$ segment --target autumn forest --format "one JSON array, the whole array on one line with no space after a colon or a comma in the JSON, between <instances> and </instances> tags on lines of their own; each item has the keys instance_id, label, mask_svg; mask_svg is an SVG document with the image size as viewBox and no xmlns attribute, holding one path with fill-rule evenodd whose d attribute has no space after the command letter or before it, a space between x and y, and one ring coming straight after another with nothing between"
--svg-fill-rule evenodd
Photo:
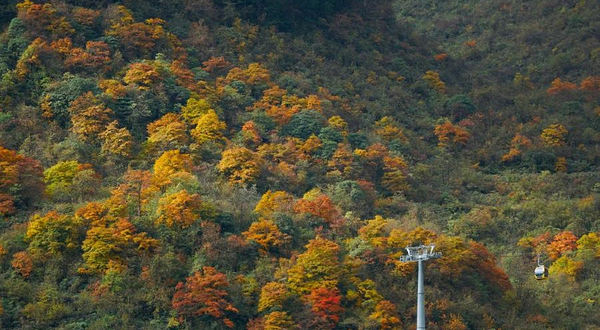
<instances>
[{"instance_id":1,"label":"autumn forest","mask_svg":"<svg viewBox=\"0 0 600 330\"><path fill-rule=\"evenodd\" d=\"M0 329L102 330L106 329L387 330L415 329L417 278L416 264L400 261L408 245L433 244L442 257L425 262L426 329L600 330L600 2L591 0L368 0L1 0L0 13ZM550 271L545 281L533 277L538 260Z\"/></svg>"}]
</instances>

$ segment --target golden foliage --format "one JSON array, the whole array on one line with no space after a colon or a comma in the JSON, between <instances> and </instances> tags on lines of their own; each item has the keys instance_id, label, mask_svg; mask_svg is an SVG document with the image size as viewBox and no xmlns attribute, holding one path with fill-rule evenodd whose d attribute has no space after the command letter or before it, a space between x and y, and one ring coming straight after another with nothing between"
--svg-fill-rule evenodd
<instances>
[{"instance_id":1,"label":"golden foliage","mask_svg":"<svg viewBox=\"0 0 600 330\"><path fill-rule=\"evenodd\" d=\"M292 211L294 197L288 193L284 191L277 191L273 192L269 190L264 193L254 209L254 211L264 217L268 218L272 216L274 212L281 212L283 213Z\"/></svg>"},{"instance_id":2,"label":"golden foliage","mask_svg":"<svg viewBox=\"0 0 600 330\"><path fill-rule=\"evenodd\" d=\"M251 85L262 83L270 83L270 76L269 71L258 63L250 63L246 69L234 68L228 73L224 80L224 84L228 84L234 81L240 81L245 83Z\"/></svg>"},{"instance_id":3,"label":"golden foliage","mask_svg":"<svg viewBox=\"0 0 600 330\"><path fill-rule=\"evenodd\" d=\"M119 17L111 21L111 26L106 30L106 35L118 38L125 49L125 53L131 56L137 54L148 55L161 39L168 39L163 27L165 23L162 19L149 19L144 22L135 22L132 12L124 6L120 5L117 8Z\"/></svg>"},{"instance_id":4,"label":"golden foliage","mask_svg":"<svg viewBox=\"0 0 600 330\"><path fill-rule=\"evenodd\" d=\"M202 206L202 202L198 194L190 194L184 189L174 193L170 194L160 198L157 213L158 217L156 221L157 224L164 223L170 227L186 228L200 221L200 210Z\"/></svg>"},{"instance_id":5,"label":"golden foliage","mask_svg":"<svg viewBox=\"0 0 600 330\"><path fill-rule=\"evenodd\" d=\"M321 287L334 289L337 286L341 272L340 262L338 257L339 247L336 243L317 236L306 245L306 251L298 256L295 264L288 270L288 285L291 291L297 294L304 295L309 294L313 289Z\"/></svg>"},{"instance_id":6,"label":"golden foliage","mask_svg":"<svg viewBox=\"0 0 600 330\"><path fill-rule=\"evenodd\" d=\"M253 222L248 230L242 233L246 239L254 241L260 245L262 251L265 252L273 248L277 248L282 246L289 242L291 238L289 235L282 233L273 221L262 218L259 221Z\"/></svg>"},{"instance_id":7,"label":"golden foliage","mask_svg":"<svg viewBox=\"0 0 600 330\"><path fill-rule=\"evenodd\" d=\"M327 164L330 171L338 171L342 174L347 175L351 172L354 159L354 156L348 145L340 143L338 147Z\"/></svg>"},{"instance_id":8,"label":"golden foliage","mask_svg":"<svg viewBox=\"0 0 600 330\"><path fill-rule=\"evenodd\" d=\"M577 85L573 83L569 82L563 82L560 78L556 78L551 84L551 86L547 91L548 94L553 95L566 92L573 91L577 89Z\"/></svg>"},{"instance_id":9,"label":"golden foliage","mask_svg":"<svg viewBox=\"0 0 600 330\"><path fill-rule=\"evenodd\" d=\"M589 259L600 258L600 234L592 232L584 235L577 241L577 257L584 260Z\"/></svg>"},{"instance_id":10,"label":"golden foliage","mask_svg":"<svg viewBox=\"0 0 600 330\"><path fill-rule=\"evenodd\" d=\"M258 311L261 312L273 309L278 309L282 308L285 300L289 297L289 293L284 283L274 282L268 282L262 287L259 300L258 307Z\"/></svg>"},{"instance_id":11,"label":"golden foliage","mask_svg":"<svg viewBox=\"0 0 600 330\"><path fill-rule=\"evenodd\" d=\"M402 324L395 306L393 303L387 300L382 300L377 304L373 313L369 315L369 318L378 321L380 325L380 329L385 330L398 330L402 329Z\"/></svg>"},{"instance_id":12,"label":"golden foliage","mask_svg":"<svg viewBox=\"0 0 600 330\"><path fill-rule=\"evenodd\" d=\"M162 188L172 183L172 180L179 177L180 178L190 177L193 168L193 164L191 156L187 154L183 154L178 150L170 150L164 152L155 162L153 167L154 171L153 180L152 180L155 185Z\"/></svg>"},{"instance_id":13,"label":"golden foliage","mask_svg":"<svg viewBox=\"0 0 600 330\"><path fill-rule=\"evenodd\" d=\"M564 126L560 124L554 124L549 126L543 130L540 136L544 145L552 147L559 146L564 146L566 143L566 135L568 134L568 130Z\"/></svg>"},{"instance_id":14,"label":"golden foliage","mask_svg":"<svg viewBox=\"0 0 600 330\"><path fill-rule=\"evenodd\" d=\"M291 317L287 312L283 311L274 311L265 316L264 321L264 326L263 330L287 330L294 329L295 325Z\"/></svg>"},{"instance_id":15,"label":"golden foliage","mask_svg":"<svg viewBox=\"0 0 600 330\"><path fill-rule=\"evenodd\" d=\"M258 179L263 161L255 152L244 147L235 147L225 150L222 155L222 158L217 167L219 171L227 176L231 184L246 184L255 182Z\"/></svg>"},{"instance_id":16,"label":"golden foliage","mask_svg":"<svg viewBox=\"0 0 600 330\"><path fill-rule=\"evenodd\" d=\"M408 166L402 157L398 156L387 156L383 158L384 164L383 170L384 172L381 182L382 186L390 191L395 192L406 191L409 187L407 180Z\"/></svg>"},{"instance_id":17,"label":"golden foliage","mask_svg":"<svg viewBox=\"0 0 600 330\"><path fill-rule=\"evenodd\" d=\"M184 122L182 122L180 115L173 113L168 113L159 119L147 125L148 137L147 141L149 147L151 150L163 152L167 150L181 148L188 144L187 128Z\"/></svg>"},{"instance_id":18,"label":"golden foliage","mask_svg":"<svg viewBox=\"0 0 600 330\"><path fill-rule=\"evenodd\" d=\"M82 245L84 263L83 267L78 270L82 273L103 273L113 271L121 271L127 269L127 264L126 257L132 250L137 249L137 251L142 252L154 249L159 245L158 240L148 237L146 232L137 233L134 225L127 218L117 218L108 214L99 220L92 223L90 228L86 233L86 237Z\"/></svg>"},{"instance_id":19,"label":"golden foliage","mask_svg":"<svg viewBox=\"0 0 600 330\"><path fill-rule=\"evenodd\" d=\"M432 88L440 93L445 93L446 91L446 87L443 81L441 80L438 72L432 71L431 70L426 72L424 76L422 77L429 85Z\"/></svg>"},{"instance_id":20,"label":"golden foliage","mask_svg":"<svg viewBox=\"0 0 600 330\"><path fill-rule=\"evenodd\" d=\"M379 136L386 141L390 141L396 139L406 144L407 140L402 129L398 127L393 118L389 117L390 116L385 116L375 123L375 133Z\"/></svg>"},{"instance_id":21,"label":"golden foliage","mask_svg":"<svg viewBox=\"0 0 600 330\"><path fill-rule=\"evenodd\" d=\"M101 154L127 158L131 156L133 145L133 139L128 129L126 128L118 128L118 121L115 120L108 124L104 132L102 132L99 136L102 141L101 150Z\"/></svg>"},{"instance_id":22,"label":"golden foliage","mask_svg":"<svg viewBox=\"0 0 600 330\"><path fill-rule=\"evenodd\" d=\"M211 104L205 99L200 98L190 97L184 107L182 107L181 112L183 117L188 124L196 125L199 118L203 115L207 113L212 110Z\"/></svg>"},{"instance_id":23,"label":"golden foliage","mask_svg":"<svg viewBox=\"0 0 600 330\"><path fill-rule=\"evenodd\" d=\"M108 95L114 99L117 99L125 96L127 92L126 88L120 81L112 79L104 79L100 80L98 85L104 92L104 93Z\"/></svg>"},{"instance_id":24,"label":"golden foliage","mask_svg":"<svg viewBox=\"0 0 600 330\"><path fill-rule=\"evenodd\" d=\"M75 248L78 244L78 236L82 224L75 221L70 217L59 213L54 210L42 216L38 214L33 215L28 223L27 230L25 237L29 244L29 250L33 256L44 258L48 257L54 257L60 254L66 249L70 249Z\"/></svg>"},{"instance_id":25,"label":"golden foliage","mask_svg":"<svg viewBox=\"0 0 600 330\"><path fill-rule=\"evenodd\" d=\"M130 64L129 68L123 79L127 84L134 84L138 86L140 90L145 90L149 89L152 85L162 80L161 74L157 71L156 67L147 63L141 62Z\"/></svg>"},{"instance_id":26,"label":"golden foliage","mask_svg":"<svg viewBox=\"0 0 600 330\"><path fill-rule=\"evenodd\" d=\"M77 70L77 69L95 71L99 71L101 70L106 71L110 68L108 66L112 61L110 54L110 47L105 42L99 41L87 41L85 49L76 47L71 49L67 55L64 63L68 67L66 68ZM64 48L58 52L65 52Z\"/></svg>"},{"instance_id":27,"label":"golden foliage","mask_svg":"<svg viewBox=\"0 0 600 330\"><path fill-rule=\"evenodd\" d=\"M588 77L587 77L582 81L580 85L580 89L589 92L597 93L600 92L600 76L590 76Z\"/></svg>"},{"instance_id":28,"label":"golden foliage","mask_svg":"<svg viewBox=\"0 0 600 330\"><path fill-rule=\"evenodd\" d=\"M200 118L198 119L196 127L190 132L195 141L199 145L203 145L208 142L221 142L225 139L224 135L224 131L226 128L226 123L223 121L221 121L215 111L211 109L206 113L200 116Z\"/></svg>"},{"instance_id":29,"label":"golden foliage","mask_svg":"<svg viewBox=\"0 0 600 330\"><path fill-rule=\"evenodd\" d=\"M74 100L69 109L71 116L71 121L72 125L71 130L79 136L82 140L87 141L97 138L99 134L106 130L110 119L113 114L112 110L106 107L99 99L94 96L92 92L88 92Z\"/></svg>"},{"instance_id":30,"label":"golden foliage","mask_svg":"<svg viewBox=\"0 0 600 330\"><path fill-rule=\"evenodd\" d=\"M443 147L449 147L451 144L458 145L458 144L465 145L468 141L470 137L470 133L464 129L456 125L453 125L451 122L447 121L442 124L436 125L434 132L438 139L438 146Z\"/></svg>"},{"instance_id":31,"label":"golden foliage","mask_svg":"<svg viewBox=\"0 0 600 330\"><path fill-rule=\"evenodd\" d=\"M574 281L577 276L583 267L583 261L577 261L566 255L562 256L553 262L549 269L549 274L561 274L567 277L569 280Z\"/></svg>"},{"instance_id":32,"label":"golden foliage","mask_svg":"<svg viewBox=\"0 0 600 330\"><path fill-rule=\"evenodd\" d=\"M345 133L348 127L348 124L344 119L339 116L333 116L328 119L328 123L330 127L337 129Z\"/></svg>"},{"instance_id":33,"label":"golden foliage","mask_svg":"<svg viewBox=\"0 0 600 330\"><path fill-rule=\"evenodd\" d=\"M467 330L467 326L462 322L462 318L458 315L454 314L451 314L449 319L446 321L442 327L443 330Z\"/></svg>"},{"instance_id":34,"label":"golden foliage","mask_svg":"<svg viewBox=\"0 0 600 330\"><path fill-rule=\"evenodd\" d=\"M557 157L557 159L555 165L555 171L561 173L566 173L568 169L567 165L567 161L565 157Z\"/></svg>"}]
</instances>

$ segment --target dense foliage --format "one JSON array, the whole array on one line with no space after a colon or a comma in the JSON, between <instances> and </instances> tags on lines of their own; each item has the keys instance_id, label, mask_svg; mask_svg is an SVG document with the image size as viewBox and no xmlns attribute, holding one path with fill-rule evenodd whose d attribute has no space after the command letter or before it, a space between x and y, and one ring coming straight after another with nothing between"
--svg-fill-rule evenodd
<instances>
[{"instance_id":1,"label":"dense foliage","mask_svg":"<svg viewBox=\"0 0 600 330\"><path fill-rule=\"evenodd\" d=\"M0 327L8 329L409 329L415 325L416 265L398 261L407 245L434 244L443 257L426 263L428 329L596 329L600 327L600 71L600 4L596 1L348 1L102 0L31 1L4 1L0 6L0 253ZM532 278L538 254L551 272L547 282Z\"/></svg>"}]
</instances>

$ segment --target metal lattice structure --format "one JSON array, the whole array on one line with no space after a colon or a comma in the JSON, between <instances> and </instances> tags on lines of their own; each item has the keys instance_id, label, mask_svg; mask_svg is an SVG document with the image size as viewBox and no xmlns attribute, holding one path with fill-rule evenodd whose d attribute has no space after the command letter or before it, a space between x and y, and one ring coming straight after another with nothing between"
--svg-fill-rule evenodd
<instances>
[{"instance_id":1,"label":"metal lattice structure","mask_svg":"<svg viewBox=\"0 0 600 330\"><path fill-rule=\"evenodd\" d=\"M405 262L411 262L422 261L441 257L441 252L433 252L436 245L419 245L421 246L406 247L407 255L400 256L400 261Z\"/></svg>"},{"instance_id":2,"label":"metal lattice structure","mask_svg":"<svg viewBox=\"0 0 600 330\"><path fill-rule=\"evenodd\" d=\"M424 290L423 267L422 262L431 259L440 258L442 253L434 252L435 245L419 245L421 246L406 247L407 255L400 256L400 261L405 262L418 262L418 275L417 310L417 330L425 330L425 321L424 298Z\"/></svg>"}]
</instances>

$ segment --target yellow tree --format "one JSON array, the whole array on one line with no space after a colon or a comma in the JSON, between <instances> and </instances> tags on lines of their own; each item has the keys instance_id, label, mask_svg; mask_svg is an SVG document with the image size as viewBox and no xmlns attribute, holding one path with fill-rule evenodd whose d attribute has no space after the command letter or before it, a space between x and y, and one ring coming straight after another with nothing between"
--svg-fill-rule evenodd
<instances>
[{"instance_id":1,"label":"yellow tree","mask_svg":"<svg viewBox=\"0 0 600 330\"><path fill-rule=\"evenodd\" d=\"M128 84L136 85L139 89L144 90L148 90L152 86L162 80L162 78L160 74L157 70L156 66L146 63L131 63L129 68L123 80Z\"/></svg>"},{"instance_id":2,"label":"yellow tree","mask_svg":"<svg viewBox=\"0 0 600 330\"><path fill-rule=\"evenodd\" d=\"M182 116L187 123L193 125L197 124L198 119L203 115L209 112L212 108L212 107L208 100L194 97L190 97L187 102L186 106L181 108Z\"/></svg>"},{"instance_id":3,"label":"yellow tree","mask_svg":"<svg viewBox=\"0 0 600 330\"><path fill-rule=\"evenodd\" d=\"M225 150L222 155L222 159L217 166L218 170L229 178L229 182L233 184L247 184L255 182L258 179L263 161L255 152L244 147L233 147L233 148Z\"/></svg>"},{"instance_id":4,"label":"yellow tree","mask_svg":"<svg viewBox=\"0 0 600 330\"><path fill-rule=\"evenodd\" d=\"M462 319L459 315L453 314L451 314L449 319L444 323L443 328L445 330L468 330L467 326L463 323Z\"/></svg>"},{"instance_id":5,"label":"yellow tree","mask_svg":"<svg viewBox=\"0 0 600 330\"><path fill-rule=\"evenodd\" d=\"M592 232L584 235L577 241L577 258L584 260L587 260L596 258L600 258L600 233L596 233Z\"/></svg>"},{"instance_id":6,"label":"yellow tree","mask_svg":"<svg viewBox=\"0 0 600 330\"><path fill-rule=\"evenodd\" d=\"M181 121L180 115L173 113L168 113L159 119L151 123L147 126L148 136L147 142L150 150L161 152L168 150L177 149L184 147L188 143L187 128L184 122Z\"/></svg>"},{"instance_id":7,"label":"yellow tree","mask_svg":"<svg viewBox=\"0 0 600 330\"><path fill-rule=\"evenodd\" d=\"M31 218L28 224L25 237L29 244L28 249L32 255L44 259L60 255L66 250L76 248L78 245L79 234L82 227L82 223L77 221L71 217L59 213L55 211L51 211L44 215L35 214Z\"/></svg>"},{"instance_id":8,"label":"yellow tree","mask_svg":"<svg viewBox=\"0 0 600 330\"><path fill-rule=\"evenodd\" d=\"M379 136L386 141L390 141L396 139L402 142L407 142L407 139L405 135L403 129L399 128L394 119L388 116L386 116L381 119L375 123L375 133Z\"/></svg>"},{"instance_id":9,"label":"yellow tree","mask_svg":"<svg viewBox=\"0 0 600 330\"><path fill-rule=\"evenodd\" d=\"M342 132L343 135L347 135L347 132L348 124L344 119L339 116L333 116L328 119L328 123L330 127L334 128Z\"/></svg>"},{"instance_id":10,"label":"yellow tree","mask_svg":"<svg viewBox=\"0 0 600 330\"><path fill-rule=\"evenodd\" d=\"M108 155L116 157L125 157L127 158L131 156L133 145L133 139L128 129L126 128L118 128L118 123L116 120L111 122L99 136L102 141L101 148L102 155Z\"/></svg>"},{"instance_id":11,"label":"yellow tree","mask_svg":"<svg viewBox=\"0 0 600 330\"><path fill-rule=\"evenodd\" d=\"M96 181L99 179L97 174L93 170L90 164L81 164L76 161L64 161L56 164L44 171L44 180L47 185L46 188L46 194L52 198L65 198L70 196L76 192L77 187L89 192L90 189L95 189L95 188L86 184L81 188L81 184L77 185L78 181L81 183L85 181Z\"/></svg>"},{"instance_id":12,"label":"yellow tree","mask_svg":"<svg viewBox=\"0 0 600 330\"><path fill-rule=\"evenodd\" d=\"M332 289L337 287L341 271L340 261L338 257L339 247L336 243L317 236L306 245L306 251L298 256L295 264L288 270L288 285L291 291L302 296L309 294L314 289L321 287Z\"/></svg>"},{"instance_id":13,"label":"yellow tree","mask_svg":"<svg viewBox=\"0 0 600 330\"><path fill-rule=\"evenodd\" d=\"M99 81L98 85L103 91L107 95L116 100L117 99L123 97L127 94L127 90L126 86L122 84L119 80L111 79L105 79Z\"/></svg>"},{"instance_id":14,"label":"yellow tree","mask_svg":"<svg viewBox=\"0 0 600 330\"><path fill-rule=\"evenodd\" d=\"M262 312L275 309L282 309L285 301L289 296L289 293L285 284L278 282L269 282L264 285L261 289L258 306L258 311Z\"/></svg>"},{"instance_id":15,"label":"yellow tree","mask_svg":"<svg viewBox=\"0 0 600 330\"><path fill-rule=\"evenodd\" d=\"M183 154L178 150L170 150L164 152L155 162L153 169L154 169L153 183L160 188L171 184L173 179L178 178L190 178L193 167L193 164L191 156L187 154Z\"/></svg>"},{"instance_id":16,"label":"yellow tree","mask_svg":"<svg viewBox=\"0 0 600 330\"><path fill-rule=\"evenodd\" d=\"M398 192L407 190L408 188L407 178L408 166L402 157L396 156L385 156L384 159L383 175L381 181L382 186L392 192Z\"/></svg>"},{"instance_id":17,"label":"yellow tree","mask_svg":"<svg viewBox=\"0 0 600 330\"><path fill-rule=\"evenodd\" d=\"M92 223L90 228L86 233L86 237L82 245L84 266L78 270L82 273L103 273L110 270L119 271L127 267L127 257L135 253L153 249L158 246L158 241L148 237L146 232L136 233L136 227L126 218L119 218L109 215L105 215L104 217Z\"/></svg>"},{"instance_id":18,"label":"yellow tree","mask_svg":"<svg viewBox=\"0 0 600 330\"><path fill-rule=\"evenodd\" d=\"M573 282L579 273L583 268L583 261L578 261L564 254L563 256L554 261L550 267L549 272L553 274L561 274L567 277L567 278Z\"/></svg>"},{"instance_id":19,"label":"yellow tree","mask_svg":"<svg viewBox=\"0 0 600 330\"><path fill-rule=\"evenodd\" d=\"M387 300L382 300L376 305L375 310L369 317L370 319L375 320L380 324L380 330L398 330L402 329L402 324L395 306L393 303Z\"/></svg>"},{"instance_id":20,"label":"yellow tree","mask_svg":"<svg viewBox=\"0 0 600 330\"><path fill-rule=\"evenodd\" d=\"M566 135L568 134L568 130L564 126L560 124L554 124L549 126L543 130L540 136L544 145L552 147L559 146L564 146L566 143Z\"/></svg>"},{"instance_id":21,"label":"yellow tree","mask_svg":"<svg viewBox=\"0 0 600 330\"><path fill-rule=\"evenodd\" d=\"M93 140L98 137L99 134L106 130L113 112L103 104L102 104L100 100L94 96L92 92L88 92L74 100L69 109L72 124L71 131L77 134L82 140L87 141Z\"/></svg>"},{"instance_id":22,"label":"yellow tree","mask_svg":"<svg viewBox=\"0 0 600 330\"><path fill-rule=\"evenodd\" d=\"M444 83L441 79L438 72L432 71L431 70L426 72L423 78L430 86L430 87L434 89L440 93L445 93L446 91L446 87Z\"/></svg>"},{"instance_id":23,"label":"yellow tree","mask_svg":"<svg viewBox=\"0 0 600 330\"><path fill-rule=\"evenodd\" d=\"M201 146L208 142L220 142L224 140L224 136L223 133L226 128L225 122L221 121L218 116L214 110L210 110L204 114L198 119L196 127L191 131L191 134L197 144Z\"/></svg>"},{"instance_id":24,"label":"yellow tree","mask_svg":"<svg viewBox=\"0 0 600 330\"><path fill-rule=\"evenodd\" d=\"M338 143L338 147L327 164L330 171L330 175L334 174L334 173L345 176L351 173L354 160L354 156L352 151L347 144Z\"/></svg>"},{"instance_id":25,"label":"yellow tree","mask_svg":"<svg viewBox=\"0 0 600 330\"><path fill-rule=\"evenodd\" d=\"M265 316L264 321L264 330L282 330L295 329L295 324L290 316L287 312L283 311L274 311Z\"/></svg>"},{"instance_id":26,"label":"yellow tree","mask_svg":"<svg viewBox=\"0 0 600 330\"><path fill-rule=\"evenodd\" d=\"M248 240L254 241L260 245L262 253L274 248L278 248L286 244L290 240L290 236L282 233L273 221L261 218L259 221L253 222L248 230L242 233Z\"/></svg>"},{"instance_id":27,"label":"yellow tree","mask_svg":"<svg viewBox=\"0 0 600 330\"><path fill-rule=\"evenodd\" d=\"M202 204L199 194L190 194L184 189L174 193L170 194L164 197L160 198L157 213L158 217L156 221L158 224L163 223L170 227L175 227L186 228L199 221L200 219L200 211Z\"/></svg>"},{"instance_id":28,"label":"yellow tree","mask_svg":"<svg viewBox=\"0 0 600 330\"><path fill-rule=\"evenodd\" d=\"M299 147L299 153L300 151L299 157L303 159L311 159L313 154L320 148L323 146L323 142L317 136L313 134Z\"/></svg>"},{"instance_id":29,"label":"yellow tree","mask_svg":"<svg viewBox=\"0 0 600 330\"><path fill-rule=\"evenodd\" d=\"M261 83L270 83L270 75L268 70L263 67L258 63L250 63L246 69L234 68L228 73L224 81L227 84L233 81L241 81L249 85L253 85Z\"/></svg>"},{"instance_id":30,"label":"yellow tree","mask_svg":"<svg viewBox=\"0 0 600 330\"><path fill-rule=\"evenodd\" d=\"M293 207L293 203L294 199L292 195L284 191L277 191L273 192L269 190L264 193L254 209L254 211L264 217L270 217L276 212L288 212L292 211Z\"/></svg>"},{"instance_id":31,"label":"yellow tree","mask_svg":"<svg viewBox=\"0 0 600 330\"><path fill-rule=\"evenodd\" d=\"M149 19L144 22L135 22L132 12L127 8L123 6L117 6L114 18L110 20L110 26L105 35L116 37L120 41L124 53L127 57L131 58L150 54L157 43L162 39L166 39L166 34L163 27L165 21L158 19Z\"/></svg>"}]
</instances>

